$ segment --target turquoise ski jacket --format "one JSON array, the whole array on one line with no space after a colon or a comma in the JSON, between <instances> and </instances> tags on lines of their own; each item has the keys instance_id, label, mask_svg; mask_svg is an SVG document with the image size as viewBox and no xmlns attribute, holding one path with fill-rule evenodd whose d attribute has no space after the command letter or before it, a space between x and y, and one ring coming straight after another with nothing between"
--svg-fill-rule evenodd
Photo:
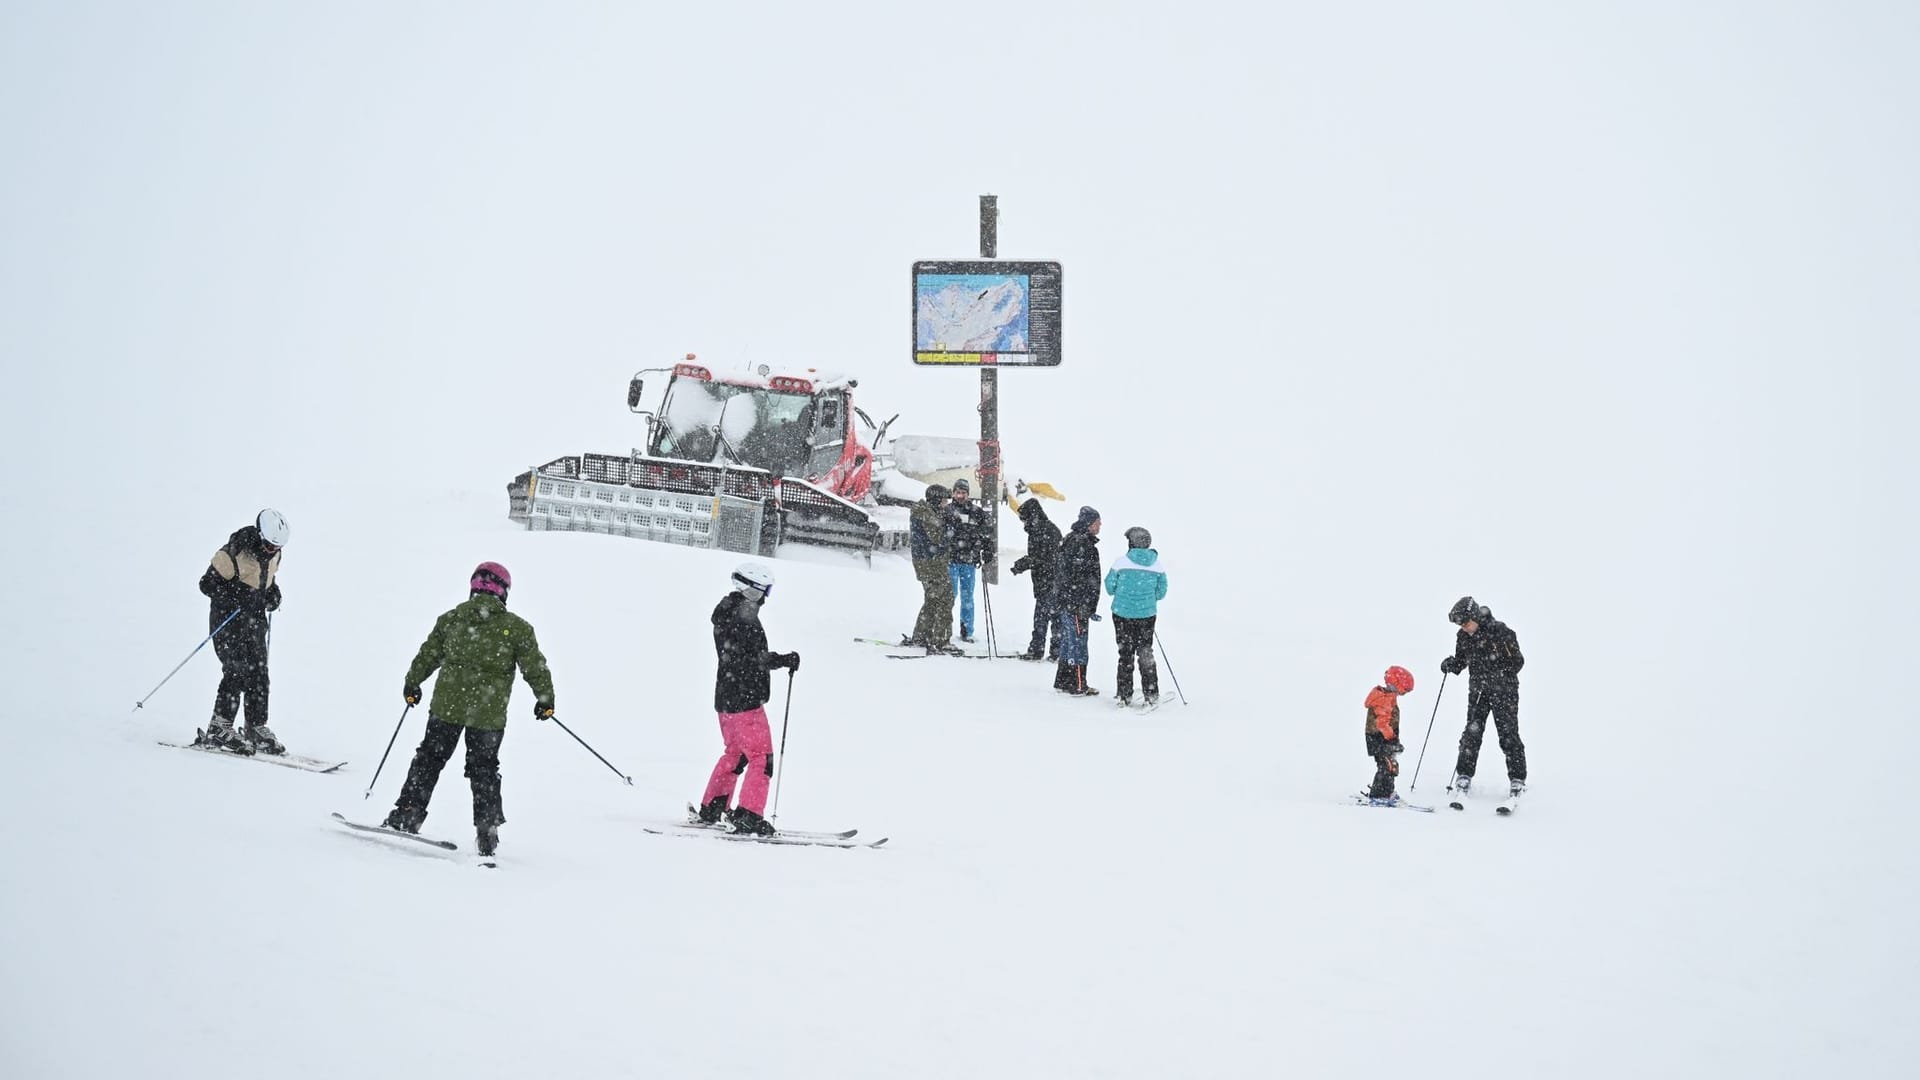
<instances>
[{"instance_id":1,"label":"turquoise ski jacket","mask_svg":"<svg viewBox=\"0 0 1920 1080\"><path fill-rule=\"evenodd\" d=\"M1131 548L1112 564L1105 577L1104 586L1106 592L1113 597L1111 611L1114 616L1135 619L1154 617L1157 613L1157 603L1167 595L1168 583L1164 569L1159 563L1157 550L1148 548Z\"/></svg>"}]
</instances>

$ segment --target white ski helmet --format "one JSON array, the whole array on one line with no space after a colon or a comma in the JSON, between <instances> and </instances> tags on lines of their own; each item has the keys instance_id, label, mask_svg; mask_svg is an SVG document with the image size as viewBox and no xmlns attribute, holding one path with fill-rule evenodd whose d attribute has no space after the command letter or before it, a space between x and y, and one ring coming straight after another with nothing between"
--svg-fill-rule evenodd
<instances>
[{"instance_id":1,"label":"white ski helmet","mask_svg":"<svg viewBox=\"0 0 1920 1080\"><path fill-rule=\"evenodd\" d=\"M284 547L290 535L290 528L284 516L276 510L269 508L261 511L257 516L255 525L263 542L276 547Z\"/></svg>"},{"instance_id":2,"label":"white ski helmet","mask_svg":"<svg viewBox=\"0 0 1920 1080\"><path fill-rule=\"evenodd\" d=\"M733 571L731 579L735 590L751 600L763 601L769 597L774 583L774 578L770 569L760 562L748 562L740 565Z\"/></svg>"}]
</instances>

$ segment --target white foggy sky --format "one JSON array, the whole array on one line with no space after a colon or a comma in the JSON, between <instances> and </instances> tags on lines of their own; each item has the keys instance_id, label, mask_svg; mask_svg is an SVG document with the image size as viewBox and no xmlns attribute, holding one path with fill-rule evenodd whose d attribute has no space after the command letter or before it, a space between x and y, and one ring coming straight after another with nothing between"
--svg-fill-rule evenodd
<instances>
[{"instance_id":1,"label":"white foggy sky","mask_svg":"<svg viewBox=\"0 0 1920 1080\"><path fill-rule=\"evenodd\" d=\"M1272 636L1249 649L1293 648L1311 633L1444 637L1444 606L1473 591L1521 624L1579 627L1550 646L1563 666L1666 671L1647 692L1692 688L1706 665L1802 660L1754 698L1808 703L1907 644L1914 449L1904 408L1916 389L1916 8L1901 4L817 5L11 3L0 11L0 347L8 372L0 428L10 465L86 476L7 513L8 562L174 573L123 550L129 534L161 531L198 553L264 503L298 507L304 490L412 468L431 489L497 490L521 467L569 452L624 450L642 437L622 400L627 374L694 350L718 364L807 359L859 375L862 406L906 432L973 434L974 377L910 367L907 265L974 252L976 195L1001 195L1003 256L1061 259L1067 271L1064 368L1003 375L1006 456L1125 525L1140 521L1223 602L1266 608ZM27 597L57 605L75 594L56 570ZM102 498L129 524L97 535Z\"/></svg>"}]
</instances>

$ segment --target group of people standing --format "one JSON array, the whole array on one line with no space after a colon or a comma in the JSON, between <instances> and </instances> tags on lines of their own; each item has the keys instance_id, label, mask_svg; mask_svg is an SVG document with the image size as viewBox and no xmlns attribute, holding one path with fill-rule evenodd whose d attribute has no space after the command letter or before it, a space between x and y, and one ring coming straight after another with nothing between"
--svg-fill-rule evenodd
<instances>
[{"instance_id":1,"label":"group of people standing","mask_svg":"<svg viewBox=\"0 0 1920 1080\"><path fill-rule=\"evenodd\" d=\"M984 563L991 527L985 510L972 502L969 482L962 477L949 488L938 484L928 485L924 498L910 512L910 553L916 576L923 589L923 599L913 632L903 641L904 645L924 647L929 654L957 654L963 651L953 643L953 620L957 603L960 622L960 641L974 642L975 612L974 598L978 567Z\"/></svg>"},{"instance_id":2,"label":"group of people standing","mask_svg":"<svg viewBox=\"0 0 1920 1080\"><path fill-rule=\"evenodd\" d=\"M1159 688L1153 641L1158 603L1167 595L1167 577L1148 530L1137 526L1126 531L1127 549L1109 568L1103 568L1097 547L1103 519L1094 507L1082 506L1065 535L1049 518L1039 499L1031 496L1019 504L1018 513L1027 541L1027 552L1011 565L1013 575L1030 574L1034 601L1030 642L1020 659L1056 662L1054 689L1073 696L1099 696L1086 675L1090 624L1101 619L1098 608L1103 593L1111 597L1118 654L1116 697L1118 704L1132 705L1136 668L1145 705L1158 704ZM928 654L961 652L952 642L953 607L958 598L961 642L974 641L973 593L976 573L991 543L990 510L972 502L969 483L961 478L950 489L935 483L911 512L910 551L924 595L913 632L901 644L924 647Z\"/></svg>"},{"instance_id":3,"label":"group of people standing","mask_svg":"<svg viewBox=\"0 0 1920 1080\"><path fill-rule=\"evenodd\" d=\"M1064 537L1047 516L1039 500L1031 498L1019 505L1019 516L1028 541L1027 552L1010 567L1014 574L1030 573L1034 598L1033 632L1025 660L1056 659L1055 690L1074 696L1097 696L1101 692L1087 683L1088 639L1091 622L1099 621L1098 604L1103 592L1110 597L1117 649L1116 703L1125 706L1133 704L1134 675L1137 667L1144 703L1151 707L1159 701L1158 673L1153 651L1158 602L1167 596L1167 575L1147 529L1137 526L1126 530L1127 549L1103 574L1097 547L1102 526L1101 514L1091 506L1082 506Z\"/></svg>"}]
</instances>

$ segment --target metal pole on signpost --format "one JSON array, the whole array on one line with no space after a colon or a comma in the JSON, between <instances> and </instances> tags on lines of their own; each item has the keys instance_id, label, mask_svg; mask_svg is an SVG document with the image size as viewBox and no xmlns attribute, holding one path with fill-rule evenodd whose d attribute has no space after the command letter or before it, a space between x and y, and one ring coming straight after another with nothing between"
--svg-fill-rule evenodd
<instances>
[{"instance_id":1,"label":"metal pole on signpost","mask_svg":"<svg viewBox=\"0 0 1920 1080\"><path fill-rule=\"evenodd\" d=\"M1000 446L998 436L997 386L997 366L987 362L980 369L981 389L980 405L981 431L979 451L980 504L989 509L988 532L984 563L981 570L983 583L988 586L998 584L998 506L1000 499ZM983 193L979 198L980 217L979 232L980 256L984 259L997 258L997 196Z\"/></svg>"}]
</instances>

